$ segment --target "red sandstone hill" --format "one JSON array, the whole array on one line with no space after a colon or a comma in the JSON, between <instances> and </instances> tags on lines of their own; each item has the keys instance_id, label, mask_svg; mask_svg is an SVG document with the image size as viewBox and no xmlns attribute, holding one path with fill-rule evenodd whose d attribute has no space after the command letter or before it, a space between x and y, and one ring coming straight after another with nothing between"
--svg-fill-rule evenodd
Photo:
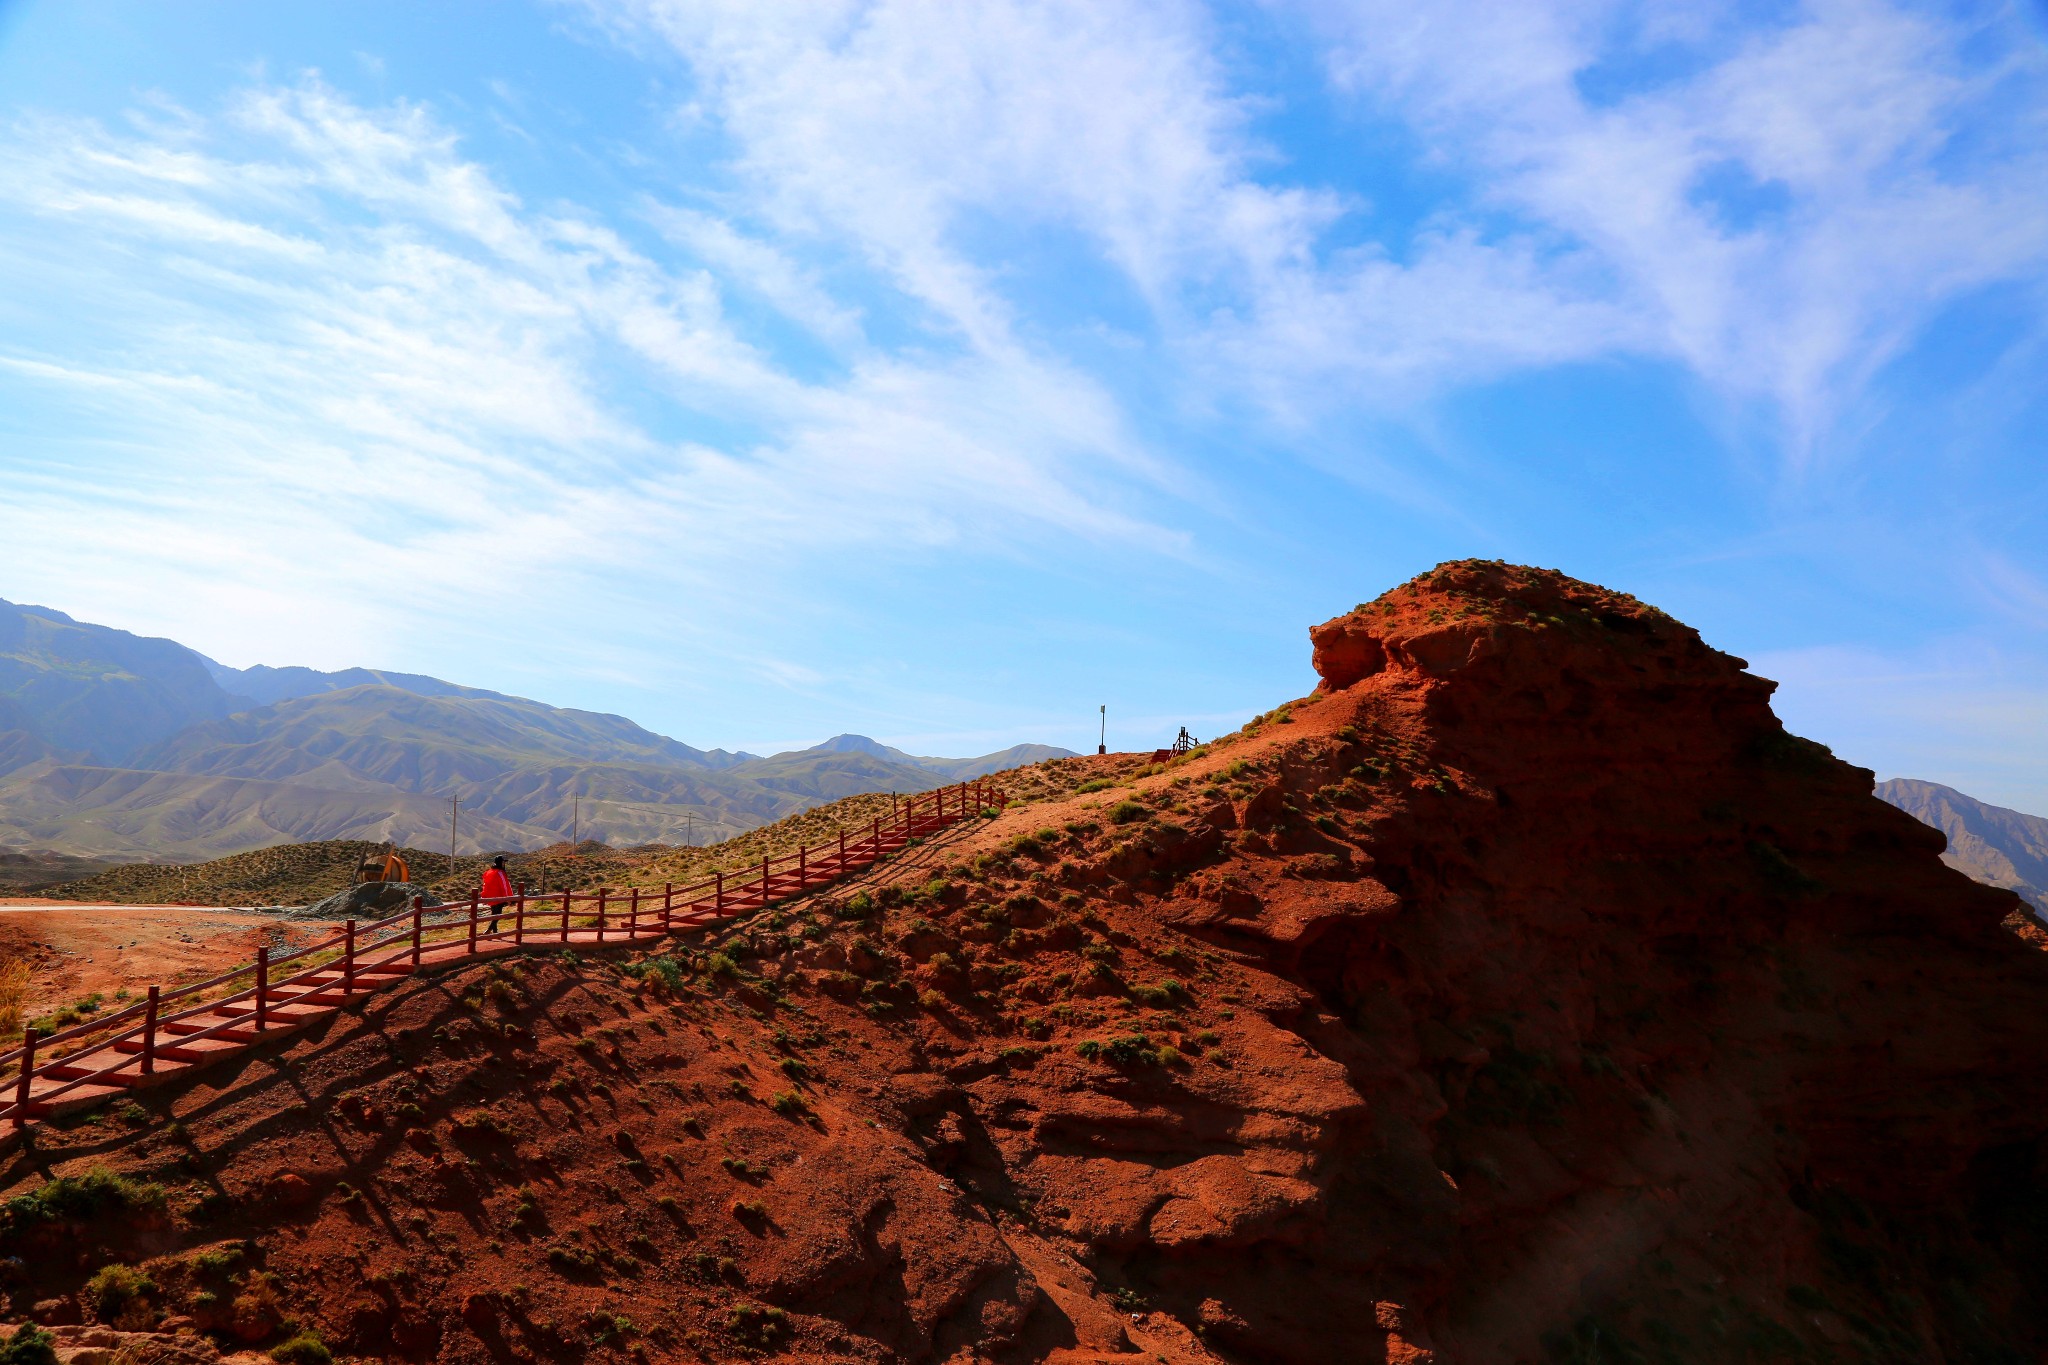
<instances>
[{"instance_id":1,"label":"red sandstone hill","mask_svg":"<svg viewBox=\"0 0 2048 1365\"><path fill-rule=\"evenodd\" d=\"M763 916L720 944L473 967L392 990L319 1032L58 1132L6 1158L5 1264L14 1314L111 1318L131 1359L190 1359L314 1330L336 1354L400 1360L1590 1361L2022 1361L2048 1352L2048 958L2001 926L2017 902L1942 866L1939 836L1871 795L1871 776L1784 732L1767 707L1771 687L1652 607L1553 573L1471 562L1450 564L1314 631L1319 691L1164 769L1089 757L1019 771L1002 818L920 849L879 875Z\"/></svg>"}]
</instances>

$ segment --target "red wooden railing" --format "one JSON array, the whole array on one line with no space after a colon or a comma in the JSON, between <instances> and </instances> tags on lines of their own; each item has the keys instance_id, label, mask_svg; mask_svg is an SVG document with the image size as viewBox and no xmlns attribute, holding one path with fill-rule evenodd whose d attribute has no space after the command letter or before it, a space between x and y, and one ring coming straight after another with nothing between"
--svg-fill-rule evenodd
<instances>
[{"instance_id":1,"label":"red wooden railing","mask_svg":"<svg viewBox=\"0 0 2048 1365\"><path fill-rule=\"evenodd\" d=\"M334 934L280 955L260 947L254 963L174 989L151 985L138 1003L46 1036L25 1027L21 1046L0 1055L0 1074L13 1073L0 1087L0 1123L19 1130L38 1118L240 1052L262 1036L294 1029L352 999L397 982L421 967L536 944L629 942L688 932L795 895L877 862L917 839L1008 801L1002 790L979 780L912 796L862 830L839 830L836 840L762 860L758 870L731 878L722 870L697 884L630 891L622 916L608 891L517 896L492 905L473 892L467 902L427 909L419 898L408 911L365 925L349 920ZM300 964L279 978L277 968Z\"/></svg>"}]
</instances>

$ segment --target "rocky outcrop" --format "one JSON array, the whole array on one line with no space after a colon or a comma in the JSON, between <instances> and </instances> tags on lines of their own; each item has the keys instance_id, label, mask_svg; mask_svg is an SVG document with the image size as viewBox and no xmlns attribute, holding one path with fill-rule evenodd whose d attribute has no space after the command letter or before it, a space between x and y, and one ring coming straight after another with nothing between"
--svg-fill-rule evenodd
<instances>
[{"instance_id":1,"label":"rocky outcrop","mask_svg":"<svg viewBox=\"0 0 2048 1365\"><path fill-rule=\"evenodd\" d=\"M2048 1347L2047 956L2002 926L2017 901L1941 865L1939 835L1871 796L1871 776L1784 732L1768 708L1772 685L1644 603L1548 572L1475 561L1445 566L1313 632L1322 686L1206 748L1159 766L1126 755L1065 760L1010 775L1017 801L997 821L915 850L877 879L762 916L700 950L469 970L377 997L363 1015L166 1104L184 1128L121 1143L118 1117L50 1137L4 1172L11 1193L107 1157L166 1181L167 1221L147 1234L78 1221L59 1244L97 1251L20 1269L12 1303L74 1302L92 1265L117 1257L159 1267L137 1315L190 1313L181 1266L224 1236L247 1248L215 1296L264 1292L351 1354L414 1359L792 1356L858 1360L1490 1361L2035 1359Z\"/></svg>"},{"instance_id":2,"label":"rocky outcrop","mask_svg":"<svg viewBox=\"0 0 2048 1365\"><path fill-rule=\"evenodd\" d=\"M439 906L439 901L430 888L406 882L366 882L352 885L305 907L287 912L284 917L295 919L346 920L379 920L409 909L416 897L423 899L429 908Z\"/></svg>"}]
</instances>

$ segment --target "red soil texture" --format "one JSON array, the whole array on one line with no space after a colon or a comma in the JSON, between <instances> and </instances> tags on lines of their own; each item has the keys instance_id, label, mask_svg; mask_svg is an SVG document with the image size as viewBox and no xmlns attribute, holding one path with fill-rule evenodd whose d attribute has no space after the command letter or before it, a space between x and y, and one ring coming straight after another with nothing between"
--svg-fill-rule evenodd
<instances>
[{"instance_id":1,"label":"red soil texture","mask_svg":"<svg viewBox=\"0 0 2048 1365\"><path fill-rule=\"evenodd\" d=\"M409 983L243 1061L34 1136L0 1170L9 1196L102 1167L148 1183L119 1213L9 1219L6 1285L15 1318L110 1317L139 1344L181 1342L194 1360L314 1328L338 1356L419 1361L700 1360L1322 1362L2041 1360L2048 1349L2048 955L2002 925L2016 902L1941 865L1941 836L1871 796L1872 776L1785 732L1767 707L1772 686L1653 607L1551 572L1460 561L1312 631L1320 688L1190 757L1156 769L1116 755L1029 770L1030 798L861 879L738 925L722 942L475 965ZM139 1265L151 1286L118 1302L80 1287L107 1262Z\"/></svg>"}]
</instances>

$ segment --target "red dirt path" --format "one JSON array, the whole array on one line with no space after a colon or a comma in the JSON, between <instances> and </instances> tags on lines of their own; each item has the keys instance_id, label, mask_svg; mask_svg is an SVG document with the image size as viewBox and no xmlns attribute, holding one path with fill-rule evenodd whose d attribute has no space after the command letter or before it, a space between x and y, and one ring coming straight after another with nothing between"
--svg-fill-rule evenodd
<instances>
[{"instance_id":1,"label":"red dirt path","mask_svg":"<svg viewBox=\"0 0 2048 1365\"><path fill-rule=\"evenodd\" d=\"M28 902L20 898L0 902L0 962L24 957L32 963L31 994L26 1013L31 1018L98 992L111 1002L119 990L138 991L150 984L174 985L213 975L232 965L252 960L262 942L297 944L332 928L326 925L283 924L269 917L224 910L181 907L119 906L99 907L60 902Z\"/></svg>"}]
</instances>

